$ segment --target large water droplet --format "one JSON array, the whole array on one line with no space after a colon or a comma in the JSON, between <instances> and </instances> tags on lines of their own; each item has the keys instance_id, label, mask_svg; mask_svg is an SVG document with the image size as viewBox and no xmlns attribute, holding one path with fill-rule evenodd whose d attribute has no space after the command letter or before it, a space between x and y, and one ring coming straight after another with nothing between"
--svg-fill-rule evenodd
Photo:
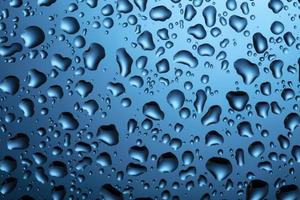
<instances>
[{"instance_id":1,"label":"large water droplet","mask_svg":"<svg viewBox=\"0 0 300 200\"><path fill-rule=\"evenodd\" d=\"M218 157L213 157L209 159L206 164L206 167L208 170L213 176L216 180L221 181L225 180L232 172L233 169L230 161L224 158Z\"/></svg>"}]
</instances>

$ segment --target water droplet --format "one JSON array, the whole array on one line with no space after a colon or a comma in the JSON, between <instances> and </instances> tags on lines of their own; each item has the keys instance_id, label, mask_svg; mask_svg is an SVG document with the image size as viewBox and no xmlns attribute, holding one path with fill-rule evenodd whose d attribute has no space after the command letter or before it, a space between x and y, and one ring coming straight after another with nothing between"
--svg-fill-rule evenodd
<instances>
[{"instance_id":1,"label":"water droplet","mask_svg":"<svg viewBox=\"0 0 300 200\"><path fill-rule=\"evenodd\" d=\"M172 13L169 9L164 6L156 6L151 9L149 14L152 20L157 21L164 21L170 18L172 14Z\"/></svg>"},{"instance_id":2,"label":"water droplet","mask_svg":"<svg viewBox=\"0 0 300 200\"><path fill-rule=\"evenodd\" d=\"M216 180L221 181L225 180L232 172L232 166L230 161L224 158L218 157L212 157L207 161L206 166L207 170L211 173Z\"/></svg>"},{"instance_id":3,"label":"water droplet","mask_svg":"<svg viewBox=\"0 0 300 200\"><path fill-rule=\"evenodd\" d=\"M178 160L176 156L172 153L170 151L159 156L157 163L157 168L159 172L164 173L170 173L176 170L178 166Z\"/></svg>"},{"instance_id":4,"label":"water droplet","mask_svg":"<svg viewBox=\"0 0 300 200\"><path fill-rule=\"evenodd\" d=\"M103 125L99 127L97 132L97 136L100 140L106 144L111 146L115 145L119 143L119 133L116 128L115 125L111 124L109 125Z\"/></svg>"},{"instance_id":5,"label":"water droplet","mask_svg":"<svg viewBox=\"0 0 300 200\"><path fill-rule=\"evenodd\" d=\"M22 38L24 42L24 46L30 48L32 48L36 47L44 42L45 39L45 35L42 29L36 26L29 26L23 31L25 32L21 34L21 38Z\"/></svg>"}]
</instances>

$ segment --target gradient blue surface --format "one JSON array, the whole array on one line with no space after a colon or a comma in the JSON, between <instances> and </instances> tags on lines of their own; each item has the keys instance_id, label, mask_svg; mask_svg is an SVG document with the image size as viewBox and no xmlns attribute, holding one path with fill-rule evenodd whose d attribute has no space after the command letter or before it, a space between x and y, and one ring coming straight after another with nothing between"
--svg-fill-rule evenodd
<instances>
[{"instance_id":1,"label":"gradient blue surface","mask_svg":"<svg viewBox=\"0 0 300 200\"><path fill-rule=\"evenodd\" d=\"M299 108L299 0L242 1L238 0L217 1L205 0L147 0L81 0L77 1L51 0L24 1L20 0L0 0L0 120L1 129L0 140L0 199L7 199L147 199L278 199L283 200L300 199L300 144L299 127L300 123ZM251 137L242 136L237 129L242 122L250 124L252 131ZM200 90L207 98L202 112L196 100ZM230 102L228 93L238 96L236 91L243 91L242 99ZM190 34L189 29L198 24L202 25L205 31L195 30L199 36ZM235 24L229 20L232 16L244 18ZM169 63L158 70L158 63L164 59ZM147 58L146 65L141 68L140 57ZM236 161L240 151L244 157L243 162ZM168 33L168 37L158 34L161 29ZM177 60L175 55L181 51L186 52ZM250 64L238 64L240 59L247 60ZM87 81L93 89L87 93ZM173 91L175 95L170 101L168 97ZM256 39L257 32L265 38ZM270 84L270 91L263 87ZM8 53L15 48L20 50ZM280 62L273 66L275 60Z\"/></svg>"}]
</instances>

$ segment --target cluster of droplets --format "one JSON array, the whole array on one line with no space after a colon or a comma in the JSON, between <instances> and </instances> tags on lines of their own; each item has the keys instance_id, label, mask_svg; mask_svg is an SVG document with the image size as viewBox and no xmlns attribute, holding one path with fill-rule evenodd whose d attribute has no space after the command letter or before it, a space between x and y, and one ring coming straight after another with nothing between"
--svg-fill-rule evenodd
<instances>
[{"instance_id":1,"label":"cluster of droplets","mask_svg":"<svg viewBox=\"0 0 300 200\"><path fill-rule=\"evenodd\" d=\"M118 0L114 1L84 0L73 1L37 0L31 2L20 0L0 1L0 62L2 66L0 84L0 143L3 148L0 158L0 188L1 198L14 199L138 199L244 199L255 200L272 199L285 200L300 199L300 173L298 169L300 162L300 142L298 134L300 124L299 103L300 59L298 53L300 49L299 34L299 1L293 0L244 1L178 0L157 1L143 0Z\"/></svg>"}]
</instances>

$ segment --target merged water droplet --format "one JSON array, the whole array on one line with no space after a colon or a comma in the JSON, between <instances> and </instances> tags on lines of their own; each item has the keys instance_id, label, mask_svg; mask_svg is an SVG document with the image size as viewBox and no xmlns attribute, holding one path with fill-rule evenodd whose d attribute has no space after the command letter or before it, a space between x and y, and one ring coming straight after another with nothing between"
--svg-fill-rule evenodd
<instances>
[{"instance_id":1,"label":"merged water droplet","mask_svg":"<svg viewBox=\"0 0 300 200\"><path fill-rule=\"evenodd\" d=\"M250 182L247 188L247 199L251 200L258 199L264 199L267 195L269 191L269 187L268 183L262 180L256 179Z\"/></svg>"},{"instance_id":2,"label":"merged water droplet","mask_svg":"<svg viewBox=\"0 0 300 200\"><path fill-rule=\"evenodd\" d=\"M125 77L129 75L131 73L131 69L133 61L131 57L127 52L125 48L120 48L122 49L118 49L116 54L116 59L119 66L120 72L121 75Z\"/></svg>"},{"instance_id":3,"label":"merged water droplet","mask_svg":"<svg viewBox=\"0 0 300 200\"><path fill-rule=\"evenodd\" d=\"M241 111L245 109L246 105L247 104L249 100L249 96L246 92L242 91L231 91L226 94L226 97L229 104L233 109L237 111Z\"/></svg>"},{"instance_id":4,"label":"merged water droplet","mask_svg":"<svg viewBox=\"0 0 300 200\"><path fill-rule=\"evenodd\" d=\"M72 113L68 112L62 112L59 116L58 121L61 126L63 130L74 130L78 128L79 124L78 122L75 118Z\"/></svg>"},{"instance_id":5,"label":"merged water droplet","mask_svg":"<svg viewBox=\"0 0 300 200\"><path fill-rule=\"evenodd\" d=\"M143 110L143 114L148 117L154 120L162 120L164 119L164 115L165 115L163 111L161 109L158 103L153 101L149 102L145 104L144 103Z\"/></svg>"},{"instance_id":6,"label":"merged water droplet","mask_svg":"<svg viewBox=\"0 0 300 200\"><path fill-rule=\"evenodd\" d=\"M221 181L225 180L232 172L233 168L232 169L232 165L230 161L224 158L218 157L212 157L206 162L206 166L207 170L211 173L216 180Z\"/></svg>"},{"instance_id":7,"label":"merged water droplet","mask_svg":"<svg viewBox=\"0 0 300 200\"><path fill-rule=\"evenodd\" d=\"M246 84L250 84L256 80L259 76L260 74L258 66L255 64L246 59L242 58L237 60L234 62L234 67L236 71L242 78L244 83Z\"/></svg>"},{"instance_id":8,"label":"merged water droplet","mask_svg":"<svg viewBox=\"0 0 300 200\"><path fill-rule=\"evenodd\" d=\"M148 31L146 31L142 32L138 37L137 40L138 44L142 47L142 49L146 51L155 49L155 45L154 43L152 34Z\"/></svg>"},{"instance_id":9,"label":"merged water droplet","mask_svg":"<svg viewBox=\"0 0 300 200\"><path fill-rule=\"evenodd\" d=\"M30 140L28 136L26 134L22 133L18 133L12 137L8 139L7 144L7 148L10 150L22 150L28 148L29 144L30 144Z\"/></svg>"},{"instance_id":10,"label":"merged water droplet","mask_svg":"<svg viewBox=\"0 0 300 200\"><path fill-rule=\"evenodd\" d=\"M211 106L208 110L207 113L203 116L201 120L202 124L206 126L217 123L219 122L222 111L221 107L217 105L213 105L215 106Z\"/></svg>"},{"instance_id":11,"label":"merged water droplet","mask_svg":"<svg viewBox=\"0 0 300 200\"><path fill-rule=\"evenodd\" d=\"M118 144L119 140L119 133L116 128L115 125L111 124L109 125L103 125L99 127L97 133L97 137L103 142L108 145L112 146Z\"/></svg>"},{"instance_id":12,"label":"merged water droplet","mask_svg":"<svg viewBox=\"0 0 300 200\"><path fill-rule=\"evenodd\" d=\"M23 31L25 32L21 34L21 38L22 38L24 42L24 46L29 48L33 48L38 46L39 45L44 42L45 38L45 36L44 32L40 27L34 26L29 26Z\"/></svg>"},{"instance_id":13,"label":"merged water droplet","mask_svg":"<svg viewBox=\"0 0 300 200\"><path fill-rule=\"evenodd\" d=\"M279 191L278 189L276 193L276 197L278 200L291 199L298 199L300 196L300 191L298 187L299 186L297 186L293 184L291 185L286 185L279 188Z\"/></svg>"},{"instance_id":14,"label":"merged water droplet","mask_svg":"<svg viewBox=\"0 0 300 200\"><path fill-rule=\"evenodd\" d=\"M101 61L105 56L105 49L98 43L91 43L89 47L83 54L84 63L86 68L90 70L95 70L97 69L99 64Z\"/></svg>"}]
</instances>

